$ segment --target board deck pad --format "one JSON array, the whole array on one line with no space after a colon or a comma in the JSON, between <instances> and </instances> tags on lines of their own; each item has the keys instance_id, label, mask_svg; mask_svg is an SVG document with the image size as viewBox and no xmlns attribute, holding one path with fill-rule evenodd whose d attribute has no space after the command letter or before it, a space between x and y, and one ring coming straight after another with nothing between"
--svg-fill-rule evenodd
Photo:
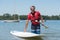
<instances>
[{"instance_id":1,"label":"board deck pad","mask_svg":"<svg viewBox=\"0 0 60 40\"><path fill-rule=\"evenodd\" d=\"M43 34L36 34L28 32L23 32L15 31L11 31L10 33L15 36L22 38L27 38L36 37L40 37L45 35Z\"/></svg>"}]
</instances>

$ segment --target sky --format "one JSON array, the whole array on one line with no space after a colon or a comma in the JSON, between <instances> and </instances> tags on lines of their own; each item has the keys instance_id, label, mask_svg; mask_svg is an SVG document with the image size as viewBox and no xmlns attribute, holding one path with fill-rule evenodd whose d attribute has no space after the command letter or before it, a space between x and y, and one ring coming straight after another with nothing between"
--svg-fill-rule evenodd
<instances>
[{"instance_id":1,"label":"sky","mask_svg":"<svg viewBox=\"0 0 60 40\"><path fill-rule=\"evenodd\" d=\"M6 13L8 13L12 15L13 14L24 15L28 15L28 14L30 11L30 6L34 5L35 7L36 5L36 11L38 11L42 14L40 15L49 15L47 16L56 15L60 15L60 0L0 0L0 15L2 15Z\"/></svg>"}]
</instances>

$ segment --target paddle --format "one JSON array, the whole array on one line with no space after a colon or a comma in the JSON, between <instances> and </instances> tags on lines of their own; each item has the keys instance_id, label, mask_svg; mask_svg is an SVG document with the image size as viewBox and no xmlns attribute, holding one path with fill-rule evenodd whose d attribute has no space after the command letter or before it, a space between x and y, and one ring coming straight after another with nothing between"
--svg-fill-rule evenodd
<instances>
[{"instance_id":1,"label":"paddle","mask_svg":"<svg viewBox=\"0 0 60 40\"><path fill-rule=\"evenodd\" d=\"M47 29L48 27L42 23L41 22L39 23Z\"/></svg>"}]
</instances>

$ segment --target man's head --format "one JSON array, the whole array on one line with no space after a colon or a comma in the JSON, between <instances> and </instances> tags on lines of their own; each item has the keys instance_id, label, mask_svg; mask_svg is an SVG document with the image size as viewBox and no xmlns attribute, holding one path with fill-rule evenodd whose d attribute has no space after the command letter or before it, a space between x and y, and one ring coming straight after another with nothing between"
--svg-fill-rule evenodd
<instances>
[{"instance_id":1,"label":"man's head","mask_svg":"<svg viewBox=\"0 0 60 40\"><path fill-rule=\"evenodd\" d=\"M35 11L35 6L31 6L30 9L33 14Z\"/></svg>"}]
</instances>

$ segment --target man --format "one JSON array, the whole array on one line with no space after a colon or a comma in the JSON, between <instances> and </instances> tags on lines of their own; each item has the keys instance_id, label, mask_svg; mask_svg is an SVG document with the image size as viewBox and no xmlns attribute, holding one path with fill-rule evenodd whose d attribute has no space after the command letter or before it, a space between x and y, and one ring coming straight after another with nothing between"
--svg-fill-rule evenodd
<instances>
[{"instance_id":1,"label":"man","mask_svg":"<svg viewBox=\"0 0 60 40\"><path fill-rule=\"evenodd\" d=\"M35 11L35 6L31 6L30 9L31 11L28 15L27 22L26 20L26 25L24 29L24 32L26 32L28 25L29 20L31 20L31 32L36 34L40 34L40 20L41 20L43 24L43 19L39 11Z\"/></svg>"}]
</instances>

